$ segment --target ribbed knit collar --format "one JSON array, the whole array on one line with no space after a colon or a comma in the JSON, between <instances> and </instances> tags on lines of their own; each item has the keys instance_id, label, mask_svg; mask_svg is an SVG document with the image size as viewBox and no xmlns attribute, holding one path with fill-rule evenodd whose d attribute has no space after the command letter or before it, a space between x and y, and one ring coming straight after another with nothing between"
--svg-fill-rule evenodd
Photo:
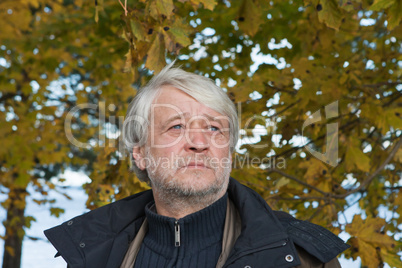
<instances>
[{"instance_id":1,"label":"ribbed knit collar","mask_svg":"<svg viewBox=\"0 0 402 268\"><path fill-rule=\"evenodd\" d=\"M228 193L211 205L199 211L181 218L177 222L180 226L180 251L186 253L184 255L193 254L210 246L222 240L227 206ZM148 222L148 232L144 239L144 243L151 249L167 258L171 257L173 251L177 249L175 245L175 229L176 219L156 214L152 208L155 202L150 202L145 208L145 212Z\"/></svg>"}]
</instances>

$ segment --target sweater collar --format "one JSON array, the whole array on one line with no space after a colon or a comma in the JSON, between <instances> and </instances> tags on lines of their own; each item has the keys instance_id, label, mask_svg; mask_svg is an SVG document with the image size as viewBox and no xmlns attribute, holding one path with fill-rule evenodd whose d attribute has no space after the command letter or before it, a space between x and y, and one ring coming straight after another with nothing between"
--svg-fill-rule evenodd
<instances>
[{"instance_id":1,"label":"sweater collar","mask_svg":"<svg viewBox=\"0 0 402 268\"><path fill-rule=\"evenodd\" d=\"M199 211L177 220L173 218L159 215L153 210L154 202L150 202L145 208L145 212L148 222L148 232L144 240L148 247L161 254L167 256L171 256L172 252L179 246L185 249L186 254L193 254L214 244L221 241L224 227L227 205L227 192L224 196L211 205ZM179 242L177 239L177 232L179 232Z\"/></svg>"}]
</instances>

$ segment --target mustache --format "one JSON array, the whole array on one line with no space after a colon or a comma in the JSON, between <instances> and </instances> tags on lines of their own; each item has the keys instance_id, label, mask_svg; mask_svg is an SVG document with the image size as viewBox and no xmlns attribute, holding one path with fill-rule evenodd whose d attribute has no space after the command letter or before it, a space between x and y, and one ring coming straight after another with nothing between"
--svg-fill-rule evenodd
<instances>
[{"instance_id":1,"label":"mustache","mask_svg":"<svg viewBox=\"0 0 402 268\"><path fill-rule=\"evenodd\" d=\"M218 156L211 156L204 154L194 154L178 155L172 152L168 155L161 156L153 153L146 149L145 156L142 160L145 165L145 167L148 171L153 172L159 169L163 169L180 170L178 169L186 170L187 166L191 168L196 166L208 168L218 172L221 167L225 168L231 165L231 157L229 153L226 157Z\"/></svg>"},{"instance_id":2,"label":"mustache","mask_svg":"<svg viewBox=\"0 0 402 268\"><path fill-rule=\"evenodd\" d=\"M178 168L181 168L191 166L197 166L209 168L212 168L213 166L211 163L212 157L204 156L188 156L184 157L177 157L174 159L176 163Z\"/></svg>"},{"instance_id":3,"label":"mustache","mask_svg":"<svg viewBox=\"0 0 402 268\"><path fill-rule=\"evenodd\" d=\"M221 158L197 155L184 156L172 155L168 157L167 156L161 157L155 156L148 154L146 158L146 162L148 167L154 167L152 168L163 167L173 169L178 169L195 166L209 168L215 170L219 169L219 165L222 160Z\"/></svg>"}]
</instances>

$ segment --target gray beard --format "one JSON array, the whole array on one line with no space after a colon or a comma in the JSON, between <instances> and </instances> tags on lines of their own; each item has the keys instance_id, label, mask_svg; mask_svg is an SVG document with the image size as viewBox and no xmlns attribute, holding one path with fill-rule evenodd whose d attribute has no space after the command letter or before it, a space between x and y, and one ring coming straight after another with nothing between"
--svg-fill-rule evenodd
<instances>
[{"instance_id":1,"label":"gray beard","mask_svg":"<svg viewBox=\"0 0 402 268\"><path fill-rule=\"evenodd\" d=\"M172 164L171 168L167 170L162 170L156 166L152 165L147 170L148 176L150 180L153 191L153 193L157 195L159 200L168 206L173 210L179 211L191 208L194 210L200 210L212 204L222 197L227 190L231 168L215 169L216 179L213 184L206 189L200 190L196 189L193 185L185 186L179 181L172 177L180 168L176 165ZM159 162L153 157L148 148L146 148L145 153L147 158L154 164ZM194 174L201 180L202 172L194 171Z\"/></svg>"}]
</instances>

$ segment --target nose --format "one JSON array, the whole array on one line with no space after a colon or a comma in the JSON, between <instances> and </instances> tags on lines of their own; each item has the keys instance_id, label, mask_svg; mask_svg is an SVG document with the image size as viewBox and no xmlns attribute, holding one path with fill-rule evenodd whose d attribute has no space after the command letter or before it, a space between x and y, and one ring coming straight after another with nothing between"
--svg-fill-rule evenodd
<instances>
[{"instance_id":1,"label":"nose","mask_svg":"<svg viewBox=\"0 0 402 268\"><path fill-rule=\"evenodd\" d=\"M206 135L201 128L196 128L198 129L192 129L187 132L186 133L186 150L198 153L208 150L209 146L209 141Z\"/></svg>"}]
</instances>

